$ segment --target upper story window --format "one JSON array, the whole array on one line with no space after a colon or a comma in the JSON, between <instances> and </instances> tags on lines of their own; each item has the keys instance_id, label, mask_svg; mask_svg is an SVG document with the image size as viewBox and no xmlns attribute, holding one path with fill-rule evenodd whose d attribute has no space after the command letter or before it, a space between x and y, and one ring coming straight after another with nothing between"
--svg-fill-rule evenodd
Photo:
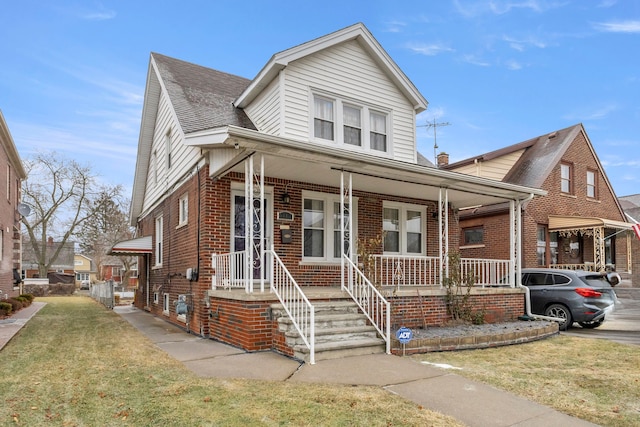
<instances>
[{"instance_id":1,"label":"upper story window","mask_svg":"<svg viewBox=\"0 0 640 427\"><path fill-rule=\"evenodd\" d=\"M164 217L160 216L155 218L155 266L161 266L163 261L163 218Z\"/></svg>"},{"instance_id":2,"label":"upper story window","mask_svg":"<svg viewBox=\"0 0 640 427\"><path fill-rule=\"evenodd\" d=\"M371 108L367 105L357 105L357 103L327 96L313 95L313 139L331 141L345 146L383 153L391 153L389 126L390 115L378 109Z\"/></svg>"},{"instance_id":3,"label":"upper story window","mask_svg":"<svg viewBox=\"0 0 640 427\"><path fill-rule=\"evenodd\" d=\"M6 189L7 197L7 198L10 202L11 200L11 188L12 184L11 177L11 165L7 164Z\"/></svg>"},{"instance_id":4,"label":"upper story window","mask_svg":"<svg viewBox=\"0 0 640 427\"><path fill-rule=\"evenodd\" d=\"M424 207L419 206L391 203L384 202L383 207L383 248L385 253L406 254L424 254L423 236L425 235L425 225L426 211Z\"/></svg>"},{"instance_id":5,"label":"upper story window","mask_svg":"<svg viewBox=\"0 0 640 427\"><path fill-rule=\"evenodd\" d=\"M187 224L188 220L188 194L185 194L179 198L179 221L178 226L181 226Z\"/></svg>"},{"instance_id":6,"label":"upper story window","mask_svg":"<svg viewBox=\"0 0 640 427\"><path fill-rule=\"evenodd\" d=\"M596 199L598 197L597 190L597 176L595 171L591 170L587 170L586 181L586 187L587 197Z\"/></svg>"},{"instance_id":7,"label":"upper story window","mask_svg":"<svg viewBox=\"0 0 640 427\"><path fill-rule=\"evenodd\" d=\"M165 137L165 141L166 161L166 165L167 169L171 169L172 165L171 146L171 131L170 129L166 132Z\"/></svg>"},{"instance_id":8,"label":"upper story window","mask_svg":"<svg viewBox=\"0 0 640 427\"><path fill-rule=\"evenodd\" d=\"M561 191L564 193L573 194L573 168L571 164L567 163L561 163Z\"/></svg>"}]
</instances>

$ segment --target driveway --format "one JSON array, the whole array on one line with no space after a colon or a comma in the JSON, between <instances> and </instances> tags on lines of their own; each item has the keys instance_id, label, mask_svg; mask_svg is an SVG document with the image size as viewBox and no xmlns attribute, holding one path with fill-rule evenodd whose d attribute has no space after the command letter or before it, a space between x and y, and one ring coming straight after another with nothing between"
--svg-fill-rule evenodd
<instances>
[{"instance_id":1,"label":"driveway","mask_svg":"<svg viewBox=\"0 0 640 427\"><path fill-rule=\"evenodd\" d=\"M583 337L605 339L625 344L640 345L640 288L623 288L615 290L619 300L615 310L606 319L602 326L596 329L584 329L576 324L568 331L560 333L564 335Z\"/></svg>"}]
</instances>

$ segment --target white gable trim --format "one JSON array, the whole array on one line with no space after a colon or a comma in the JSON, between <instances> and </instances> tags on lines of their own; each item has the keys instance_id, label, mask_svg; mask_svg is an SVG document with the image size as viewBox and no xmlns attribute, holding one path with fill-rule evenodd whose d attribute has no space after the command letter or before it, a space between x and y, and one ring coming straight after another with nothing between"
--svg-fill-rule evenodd
<instances>
[{"instance_id":1,"label":"white gable trim","mask_svg":"<svg viewBox=\"0 0 640 427\"><path fill-rule=\"evenodd\" d=\"M267 63L248 87L233 104L239 108L245 108L290 62L344 42L357 39L363 47L374 59L403 93L413 103L416 113L426 110L428 102L377 41L362 23L359 23L276 54Z\"/></svg>"}]
</instances>

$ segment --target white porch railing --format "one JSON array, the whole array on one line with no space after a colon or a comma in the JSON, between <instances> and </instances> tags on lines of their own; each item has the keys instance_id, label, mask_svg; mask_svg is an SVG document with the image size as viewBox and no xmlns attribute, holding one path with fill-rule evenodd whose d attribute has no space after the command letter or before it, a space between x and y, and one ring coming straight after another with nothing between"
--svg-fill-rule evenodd
<instances>
[{"instance_id":1,"label":"white porch railing","mask_svg":"<svg viewBox=\"0 0 640 427\"><path fill-rule=\"evenodd\" d=\"M390 354L390 314L391 316L390 304L380 293L352 261L349 257L343 254L343 258L346 264L346 272L348 275L346 282L347 284L345 289L371 322L386 343L386 353Z\"/></svg>"},{"instance_id":2,"label":"white porch railing","mask_svg":"<svg viewBox=\"0 0 640 427\"><path fill-rule=\"evenodd\" d=\"M503 283L504 280L508 280L510 276L509 272L510 268L510 262L507 260L483 259L462 258L461 261L461 269L462 277L473 277L475 285L480 286L508 285L511 283Z\"/></svg>"},{"instance_id":3,"label":"white porch railing","mask_svg":"<svg viewBox=\"0 0 640 427\"><path fill-rule=\"evenodd\" d=\"M576 263L572 264L553 264L549 265L549 268L558 269L578 270L591 271L595 271L595 264L593 263Z\"/></svg>"},{"instance_id":4,"label":"white porch railing","mask_svg":"<svg viewBox=\"0 0 640 427\"><path fill-rule=\"evenodd\" d=\"M374 265L372 281L377 285L384 286L393 286L398 289L411 286L439 286L440 280L439 262L438 257L390 255L374 255ZM506 260L461 258L461 277L473 276L475 285L479 286L512 285L502 281L511 277L509 273L510 262Z\"/></svg>"},{"instance_id":5,"label":"white porch railing","mask_svg":"<svg viewBox=\"0 0 640 427\"><path fill-rule=\"evenodd\" d=\"M245 251L239 251L225 254L212 254L212 266L214 270L212 276L212 289L215 290L219 287L230 290L233 289L245 289L246 285L244 278L245 271L244 267L247 259Z\"/></svg>"},{"instance_id":6,"label":"white porch railing","mask_svg":"<svg viewBox=\"0 0 640 427\"><path fill-rule=\"evenodd\" d=\"M395 255L391 256L381 255L373 255L374 263L373 281L376 285L385 286L394 286L398 288L405 286L426 286L439 284L439 266L438 257L420 257Z\"/></svg>"},{"instance_id":7,"label":"white porch railing","mask_svg":"<svg viewBox=\"0 0 640 427\"><path fill-rule=\"evenodd\" d=\"M270 255L273 261L271 270L272 276L270 281L271 285L271 291L275 293L283 306L285 311L288 315L310 352L309 364L315 364L315 310L313 305L309 301L286 267L272 247L271 251L265 251L265 254Z\"/></svg>"}]
</instances>

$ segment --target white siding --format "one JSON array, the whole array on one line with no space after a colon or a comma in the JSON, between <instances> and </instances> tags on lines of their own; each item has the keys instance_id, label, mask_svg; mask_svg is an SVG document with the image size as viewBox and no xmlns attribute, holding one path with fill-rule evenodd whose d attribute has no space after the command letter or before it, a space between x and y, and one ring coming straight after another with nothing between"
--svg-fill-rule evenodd
<instances>
[{"instance_id":1,"label":"white siding","mask_svg":"<svg viewBox=\"0 0 640 427\"><path fill-rule=\"evenodd\" d=\"M171 106L165 93L161 93L154 131L153 141L150 155L151 157L148 170L146 189L142 211L145 212L159 202L163 193L175 185L193 165L199 156L200 148L183 145L183 134L176 122ZM171 166L168 170L166 158L167 152L166 136L169 129L171 136ZM157 183L155 178L157 173Z\"/></svg>"},{"instance_id":2,"label":"white siding","mask_svg":"<svg viewBox=\"0 0 640 427\"><path fill-rule=\"evenodd\" d=\"M369 54L355 41L350 41L319 52L290 63L284 71L284 126L279 135L302 141L310 141L310 114L309 110L312 90L319 90L356 103L366 105L370 108L378 108L389 113L391 128L387 130L392 146L393 157L398 160L415 162L415 113L411 104L378 66ZM270 112L273 117L276 113L275 109Z\"/></svg>"},{"instance_id":3,"label":"white siding","mask_svg":"<svg viewBox=\"0 0 640 427\"><path fill-rule=\"evenodd\" d=\"M281 134L281 112L279 79L275 78L265 89L245 110L248 116L260 132L278 136Z\"/></svg>"}]
</instances>

